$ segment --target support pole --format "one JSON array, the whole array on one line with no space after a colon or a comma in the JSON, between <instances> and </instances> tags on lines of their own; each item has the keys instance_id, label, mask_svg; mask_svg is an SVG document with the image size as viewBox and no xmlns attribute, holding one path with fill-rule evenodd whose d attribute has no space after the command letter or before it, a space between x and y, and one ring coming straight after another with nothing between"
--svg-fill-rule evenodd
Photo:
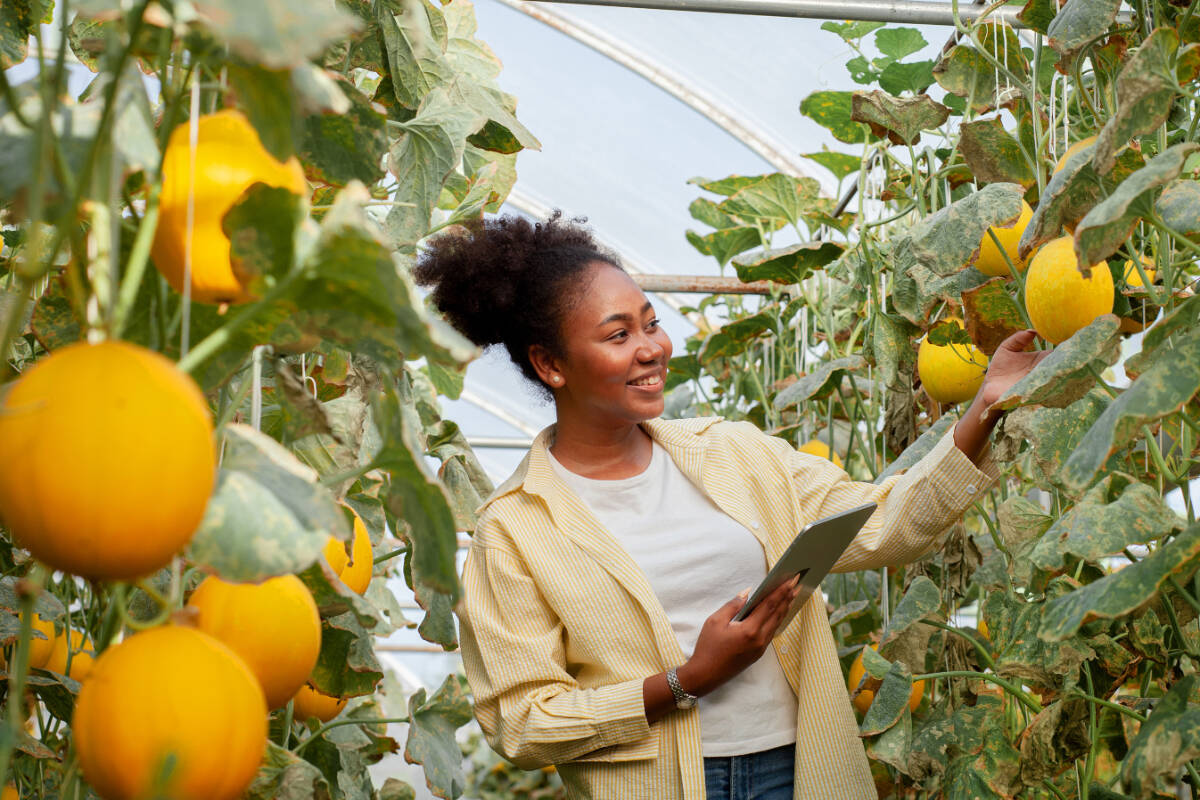
<instances>
[{"instance_id":1,"label":"support pole","mask_svg":"<svg viewBox=\"0 0 1200 800\"><path fill-rule=\"evenodd\" d=\"M743 282L735 277L673 275L642 273L630 275L643 291L659 293L726 294L752 294L767 295L771 293L773 286L779 288L778 284L767 281Z\"/></svg>"},{"instance_id":2,"label":"support pole","mask_svg":"<svg viewBox=\"0 0 1200 800\"><path fill-rule=\"evenodd\" d=\"M835 20L858 20L897 23L954 26L953 4L949 2L926 2L922 0L555 0L576 4L669 10ZM1016 28L1026 27L1017 17L1021 7L1004 6L993 11L988 18L1006 23ZM958 9L959 18L966 23L977 19L986 9L963 2ZM1118 15L1118 23L1127 23L1131 17L1127 11Z\"/></svg>"}]
</instances>

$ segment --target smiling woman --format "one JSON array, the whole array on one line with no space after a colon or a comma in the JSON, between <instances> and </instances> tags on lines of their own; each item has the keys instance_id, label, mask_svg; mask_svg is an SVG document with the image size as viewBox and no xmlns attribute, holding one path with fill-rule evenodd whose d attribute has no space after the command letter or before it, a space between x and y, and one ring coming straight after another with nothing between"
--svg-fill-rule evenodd
<instances>
[{"instance_id":1,"label":"smiling woman","mask_svg":"<svg viewBox=\"0 0 1200 800\"><path fill-rule=\"evenodd\" d=\"M509 217L480 221L433 240L414 273L449 320L480 346L502 344L527 378L553 399L557 422L540 433L518 470L484 504L463 570L462 652L478 720L492 747L522 767L556 765L570 797L710 800L877 796L845 690L823 603L806 602L790 617L796 589L785 583L741 621L733 620L744 599L806 523L872 501L880 506L833 568L841 572L904 563L924 554L996 476L981 447L996 418L980 412L1031 367L1039 355L1023 352L1033 333L1018 334L1000 347L968 416L914 467L877 485L856 482L828 460L800 452L748 424L709 419L662 421L664 381L672 347L646 296L582 225L554 216L542 224Z\"/></svg>"}]
</instances>

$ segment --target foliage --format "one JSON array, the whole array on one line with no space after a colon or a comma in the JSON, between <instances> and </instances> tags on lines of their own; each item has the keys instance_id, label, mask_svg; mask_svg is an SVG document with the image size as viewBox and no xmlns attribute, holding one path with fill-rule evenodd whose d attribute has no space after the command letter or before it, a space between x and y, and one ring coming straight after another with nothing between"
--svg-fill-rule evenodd
<instances>
[{"instance_id":1,"label":"foliage","mask_svg":"<svg viewBox=\"0 0 1200 800\"><path fill-rule=\"evenodd\" d=\"M1132 3L1132 17L1119 17L1117 2L1029 0L1019 15L1033 30L1022 34L988 17L960 28L935 62L918 60L927 43L915 29L860 22L823 24L855 53L846 66L860 91L814 93L800 109L857 152L811 154L841 182L855 174L841 217L811 188L802 203L749 215L733 199L750 188L805 183L782 175L694 181L708 196L693 201L692 215L713 231L689 231L689 241L723 266L770 263L774 253L809 253L804 266L753 274L777 285L759 304L733 296L704 299L696 310L722 313L729 323L694 335L671 365L672 408L744 418L798 445L814 438L831 445L856 480L875 481L911 463L950 427L953 408L931 400L916 372L917 341L971 343L990 354L1008 334L1030 326L1021 264L994 278L973 268L990 226L1014 224L1024 199L1034 211L1020 238L1019 259L1064 234L1080 264L1111 272L1116 291L1111 313L1095 315L997 403L1006 413L991 442L1002 477L946 536L936 554L901 570L833 576L824 583L844 669L860 654L874 700L860 723L881 797L1064 798L1150 798L1200 786L1196 727L1200 704L1192 676L1200 665L1200 559L1191 489L1200 470L1199 350L1200 160L1197 156L1200 26L1195 4ZM1124 280L1127 259L1158 271L1147 287ZM905 707L915 680L926 681L925 697L914 712Z\"/></svg>"},{"instance_id":2,"label":"foliage","mask_svg":"<svg viewBox=\"0 0 1200 800\"><path fill-rule=\"evenodd\" d=\"M0 631L8 665L6 727L0 737L0 771L28 797L94 797L81 776L68 725L80 684L63 674L27 669L31 611L90 638L99 653L138 630L163 625L206 571L237 582L297 573L313 596L322 619L322 647L309 681L326 695L365 697L322 728L294 719L290 704L270 715L271 743L248 797L357 799L412 796L412 789L396 779L374 788L366 767L402 747L385 734L388 721L411 721L407 752L440 796L455 797L464 789L455 732L469 717L469 702L455 677L430 699L414 697L408 716L387 720L373 700L384 678L373 640L409 623L385 591L354 592L341 583L320 556L330 538L349 540L353 509L371 537L375 582L403 577L425 610L418 631L432 643L455 648L456 532L473 527L472 510L491 487L463 438L439 413L438 391L452 392L475 349L425 309L408 276L419 243L438 230L499 208L515 180L516 153L539 143L515 116L516 101L498 87L499 61L477 37L471 1L378 0L156 3L46 3L34 1L0 6L0 66L6 69L37 53L43 58L36 77L16 86L0 71L0 383L8 383L60 348L77 341L124 340L164 354L199 384L216 422L217 485L192 545L159 573L131 582L89 582L47 571L0 530ZM163 162L168 139L185 146L200 118L222 109L240 110L274 159L298 158L307 182L301 194L252 182L203 236L228 236L231 266L248 292L233 306L195 303L169 286L151 252L165 172L188 174L187 159ZM71 99L63 89L72 54L96 74L81 97ZM173 223L185 239L187 190L171 196ZM60 50L43 46L41 21L61 33Z\"/></svg>"}]
</instances>

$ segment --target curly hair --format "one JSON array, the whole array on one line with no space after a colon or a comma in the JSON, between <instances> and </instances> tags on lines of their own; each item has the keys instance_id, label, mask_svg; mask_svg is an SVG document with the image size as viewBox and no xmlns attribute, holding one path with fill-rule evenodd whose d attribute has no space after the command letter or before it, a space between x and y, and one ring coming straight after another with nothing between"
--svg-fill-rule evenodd
<instances>
[{"instance_id":1,"label":"curly hair","mask_svg":"<svg viewBox=\"0 0 1200 800\"><path fill-rule=\"evenodd\" d=\"M480 347L502 344L523 375L548 397L550 393L529 361L528 352L532 345L544 346L553 356L564 357L563 320L591 283L583 278L590 265L598 261L623 270L616 257L601 247L581 219L563 220L559 210L548 219L540 223L509 215L467 222L459 231L443 233L430 241L413 272L416 283L432 288L431 301L459 331Z\"/></svg>"}]
</instances>

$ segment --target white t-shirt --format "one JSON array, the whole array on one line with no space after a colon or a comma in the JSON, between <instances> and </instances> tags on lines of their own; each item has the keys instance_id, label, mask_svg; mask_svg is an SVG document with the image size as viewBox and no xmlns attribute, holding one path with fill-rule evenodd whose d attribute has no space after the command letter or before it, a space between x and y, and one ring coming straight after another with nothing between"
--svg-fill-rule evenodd
<instances>
[{"instance_id":1,"label":"white t-shirt","mask_svg":"<svg viewBox=\"0 0 1200 800\"><path fill-rule=\"evenodd\" d=\"M645 575L663 607L685 655L691 657L705 619L744 589L756 587L766 575L767 564L762 546L751 532L722 511L685 476L659 444L654 443L650 464L642 474L614 481L589 479L569 471L550 455L553 469L627 551ZM704 757L742 755L796 742L797 700L783 672L773 646L757 662L699 701Z\"/></svg>"}]
</instances>

